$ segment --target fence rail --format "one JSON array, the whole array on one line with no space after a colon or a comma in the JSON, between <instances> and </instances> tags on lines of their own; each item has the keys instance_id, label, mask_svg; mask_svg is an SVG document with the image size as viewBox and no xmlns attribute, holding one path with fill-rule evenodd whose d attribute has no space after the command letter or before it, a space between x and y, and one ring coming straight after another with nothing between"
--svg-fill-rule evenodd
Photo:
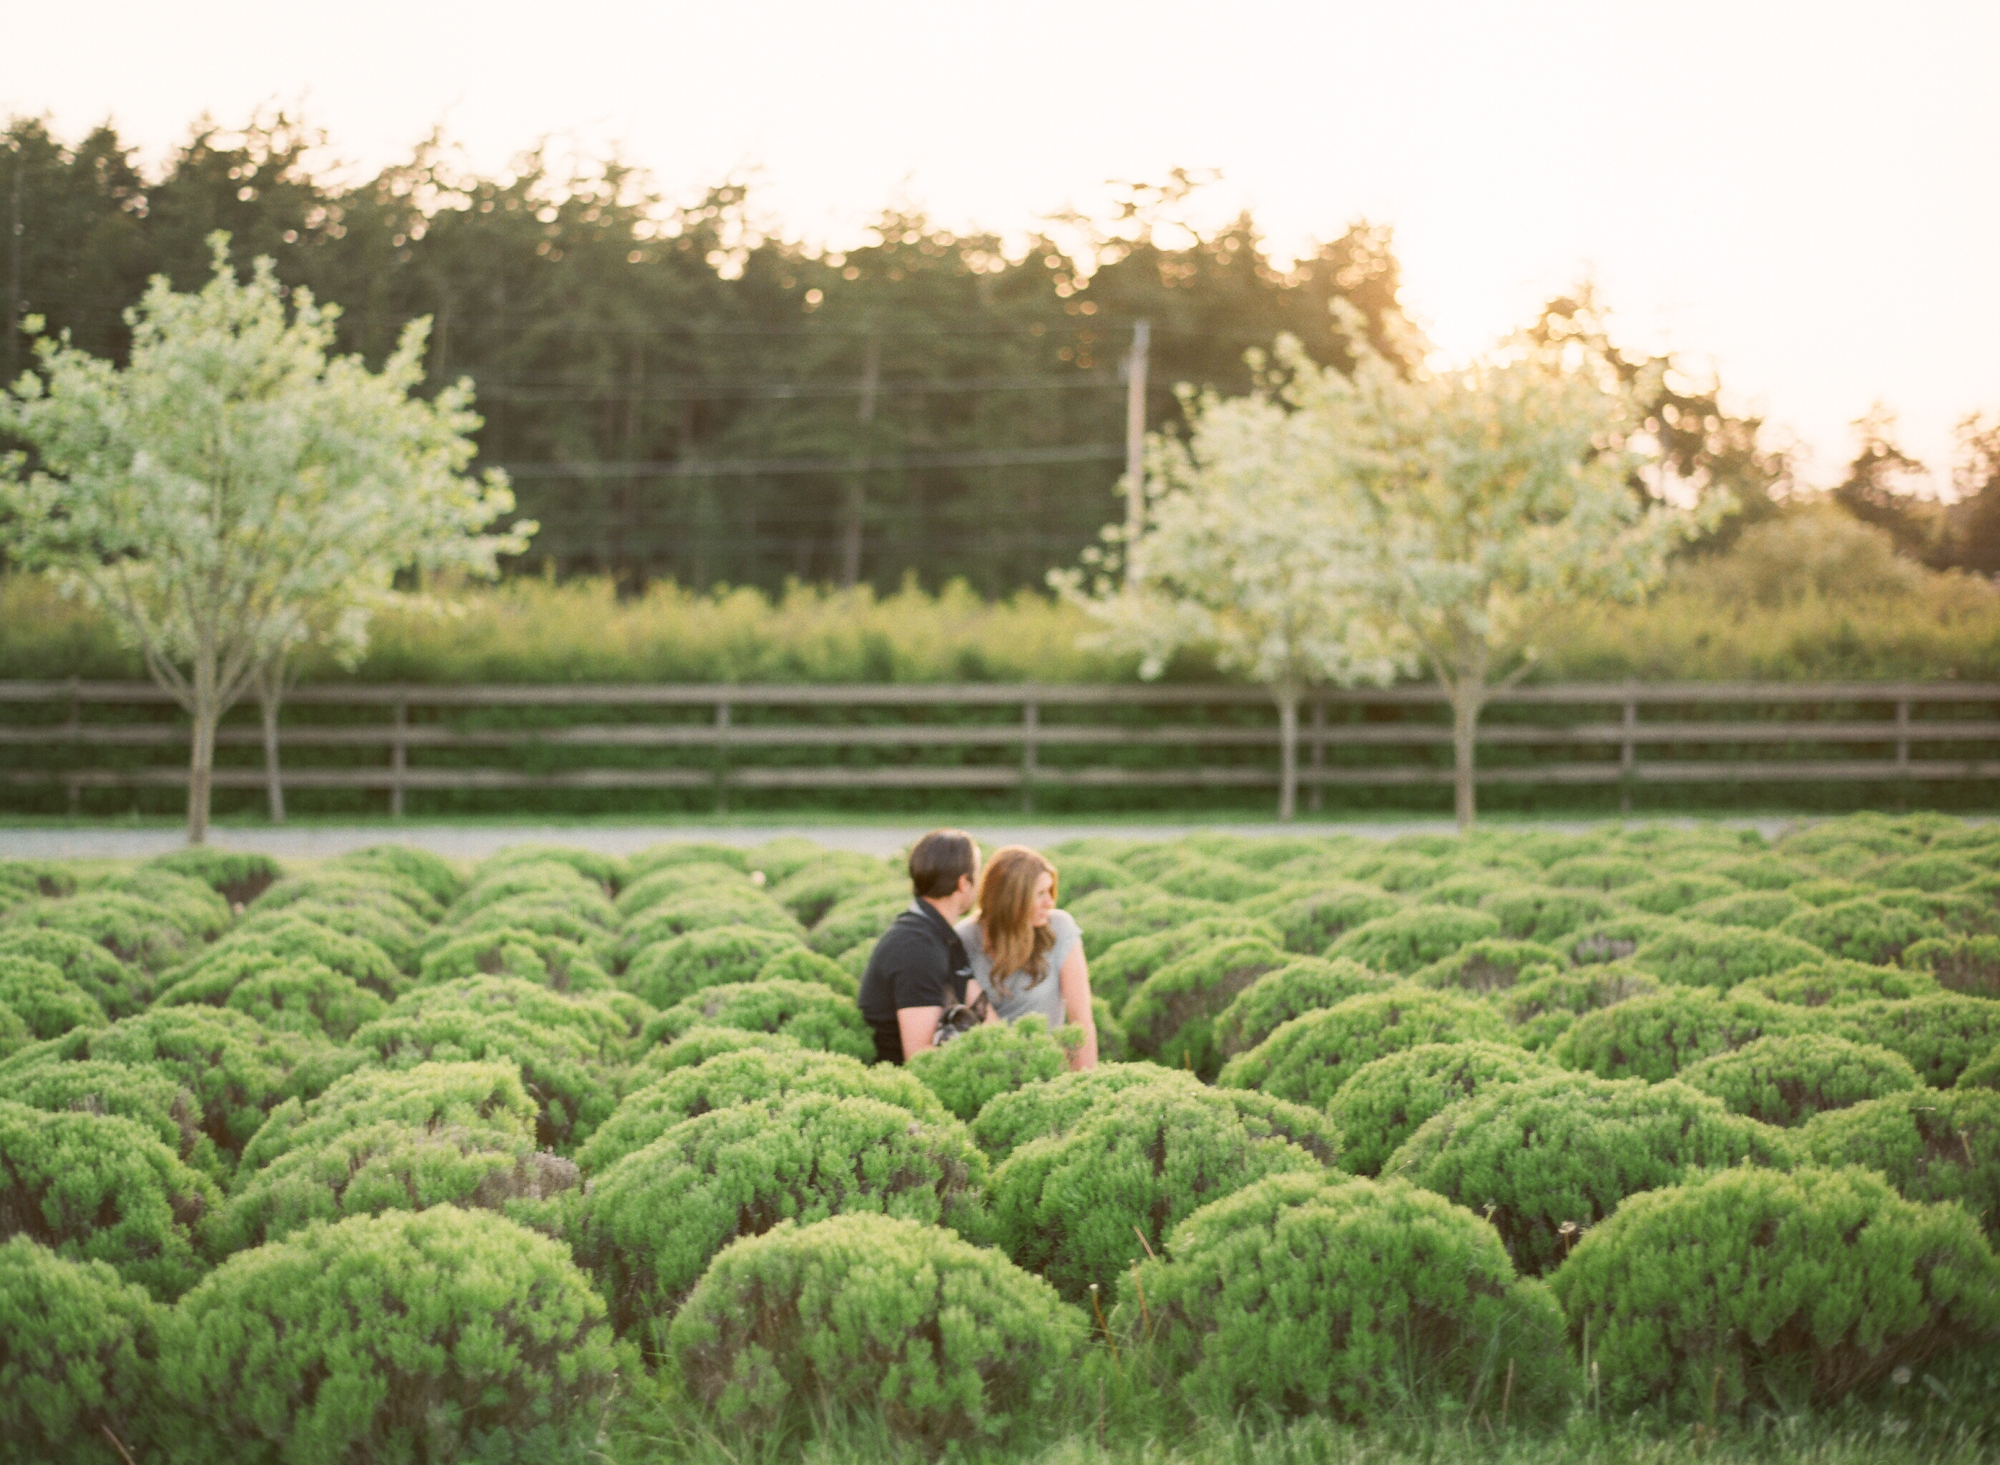
<instances>
[{"instance_id":1,"label":"fence rail","mask_svg":"<svg viewBox=\"0 0 2000 1465\"><path fill-rule=\"evenodd\" d=\"M1030 808L1036 789L1252 789L1276 786L1278 730L1268 694L1243 686L1097 686L975 683L940 685L313 685L291 692L280 732L284 788L380 791L399 815L410 792L501 790L706 790L725 806L730 790L1017 790ZM1479 729L1481 784L1642 786L1793 781L1969 783L2000 778L2000 683L1592 683L1525 687L1494 694ZM0 762L9 788L64 788L74 810L84 789L186 785L187 727L166 693L148 682L0 681ZM1313 804L1324 790L1449 784L1451 731L1440 691L1416 686L1376 690L1328 690L1309 697L1300 731L1300 781ZM237 762L237 750L262 748L262 728L240 712L218 731L217 788L264 788L262 757ZM547 725L484 725L482 718L537 716Z\"/></svg>"}]
</instances>

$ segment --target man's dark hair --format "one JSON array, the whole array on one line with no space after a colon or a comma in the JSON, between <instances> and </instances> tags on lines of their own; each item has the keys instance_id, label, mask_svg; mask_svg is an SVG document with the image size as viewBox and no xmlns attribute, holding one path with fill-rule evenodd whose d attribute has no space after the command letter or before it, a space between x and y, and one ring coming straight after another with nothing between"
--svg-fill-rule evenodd
<instances>
[{"instance_id":1,"label":"man's dark hair","mask_svg":"<svg viewBox=\"0 0 2000 1465\"><path fill-rule=\"evenodd\" d=\"M970 835L961 830L939 829L926 834L910 849L908 868L915 896L936 899L948 897L957 889L960 878L975 876L978 866L978 850Z\"/></svg>"}]
</instances>

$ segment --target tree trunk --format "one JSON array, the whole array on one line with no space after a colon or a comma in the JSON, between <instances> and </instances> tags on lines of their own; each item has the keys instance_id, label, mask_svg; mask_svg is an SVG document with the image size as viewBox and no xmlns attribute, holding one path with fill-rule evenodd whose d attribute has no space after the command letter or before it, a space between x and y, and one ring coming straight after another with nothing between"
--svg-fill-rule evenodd
<instances>
[{"instance_id":1,"label":"tree trunk","mask_svg":"<svg viewBox=\"0 0 2000 1465\"><path fill-rule=\"evenodd\" d=\"M272 824L281 824L286 822L278 730L278 721L284 686L284 664L281 658L271 665L260 669L256 679L256 689L261 713L269 818Z\"/></svg>"},{"instance_id":2,"label":"tree trunk","mask_svg":"<svg viewBox=\"0 0 2000 1465\"><path fill-rule=\"evenodd\" d=\"M1483 685L1468 678L1464 681L1447 683L1447 692L1453 711L1455 810L1456 822L1461 833L1469 831L1474 822L1476 810L1475 742L1477 723L1482 701Z\"/></svg>"},{"instance_id":3,"label":"tree trunk","mask_svg":"<svg viewBox=\"0 0 2000 1465\"><path fill-rule=\"evenodd\" d=\"M190 845L205 845L209 822L211 783L217 716L213 694L205 698L198 698L193 717L192 741L187 812L188 827L187 836Z\"/></svg>"},{"instance_id":4,"label":"tree trunk","mask_svg":"<svg viewBox=\"0 0 2000 1465\"><path fill-rule=\"evenodd\" d=\"M1282 822L1290 822L1294 817L1296 805L1297 772L1298 713L1299 691L1295 685L1282 684L1273 689L1280 716L1280 783L1277 818Z\"/></svg>"}]
</instances>

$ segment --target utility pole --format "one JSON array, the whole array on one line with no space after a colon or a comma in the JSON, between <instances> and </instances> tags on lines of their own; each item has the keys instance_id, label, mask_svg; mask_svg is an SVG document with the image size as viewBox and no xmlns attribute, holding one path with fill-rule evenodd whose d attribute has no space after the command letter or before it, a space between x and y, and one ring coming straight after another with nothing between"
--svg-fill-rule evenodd
<instances>
[{"instance_id":1,"label":"utility pole","mask_svg":"<svg viewBox=\"0 0 2000 1465\"><path fill-rule=\"evenodd\" d=\"M1135 548L1143 524L1144 504L1144 447L1148 364L1150 339L1150 320L1141 319L1134 323L1132 342L1125 372L1128 387L1126 421L1126 494L1127 498L1125 571L1128 582L1136 577Z\"/></svg>"},{"instance_id":2,"label":"utility pole","mask_svg":"<svg viewBox=\"0 0 2000 1465\"><path fill-rule=\"evenodd\" d=\"M844 495L841 526L841 586L850 590L858 583L862 556L867 431L875 416L880 377L880 339L872 333L866 338L857 421L862 430L863 451L858 457Z\"/></svg>"}]
</instances>

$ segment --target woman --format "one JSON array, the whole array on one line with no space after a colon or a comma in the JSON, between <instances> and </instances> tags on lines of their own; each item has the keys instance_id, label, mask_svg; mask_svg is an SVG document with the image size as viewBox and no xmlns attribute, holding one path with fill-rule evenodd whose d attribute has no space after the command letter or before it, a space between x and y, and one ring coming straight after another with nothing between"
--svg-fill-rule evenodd
<instances>
[{"instance_id":1,"label":"woman","mask_svg":"<svg viewBox=\"0 0 2000 1465\"><path fill-rule=\"evenodd\" d=\"M1097 1040L1086 960L1079 925L1057 906L1057 870L1042 855L1024 846L1005 846L994 853L981 876L977 913L954 926L969 956L973 975L970 985L986 995L995 1018L1010 1022L1035 1013L1045 1017L1051 1030L1069 1024L1082 1038L1068 1053L1072 1070L1094 1069L1097 1062Z\"/></svg>"}]
</instances>

